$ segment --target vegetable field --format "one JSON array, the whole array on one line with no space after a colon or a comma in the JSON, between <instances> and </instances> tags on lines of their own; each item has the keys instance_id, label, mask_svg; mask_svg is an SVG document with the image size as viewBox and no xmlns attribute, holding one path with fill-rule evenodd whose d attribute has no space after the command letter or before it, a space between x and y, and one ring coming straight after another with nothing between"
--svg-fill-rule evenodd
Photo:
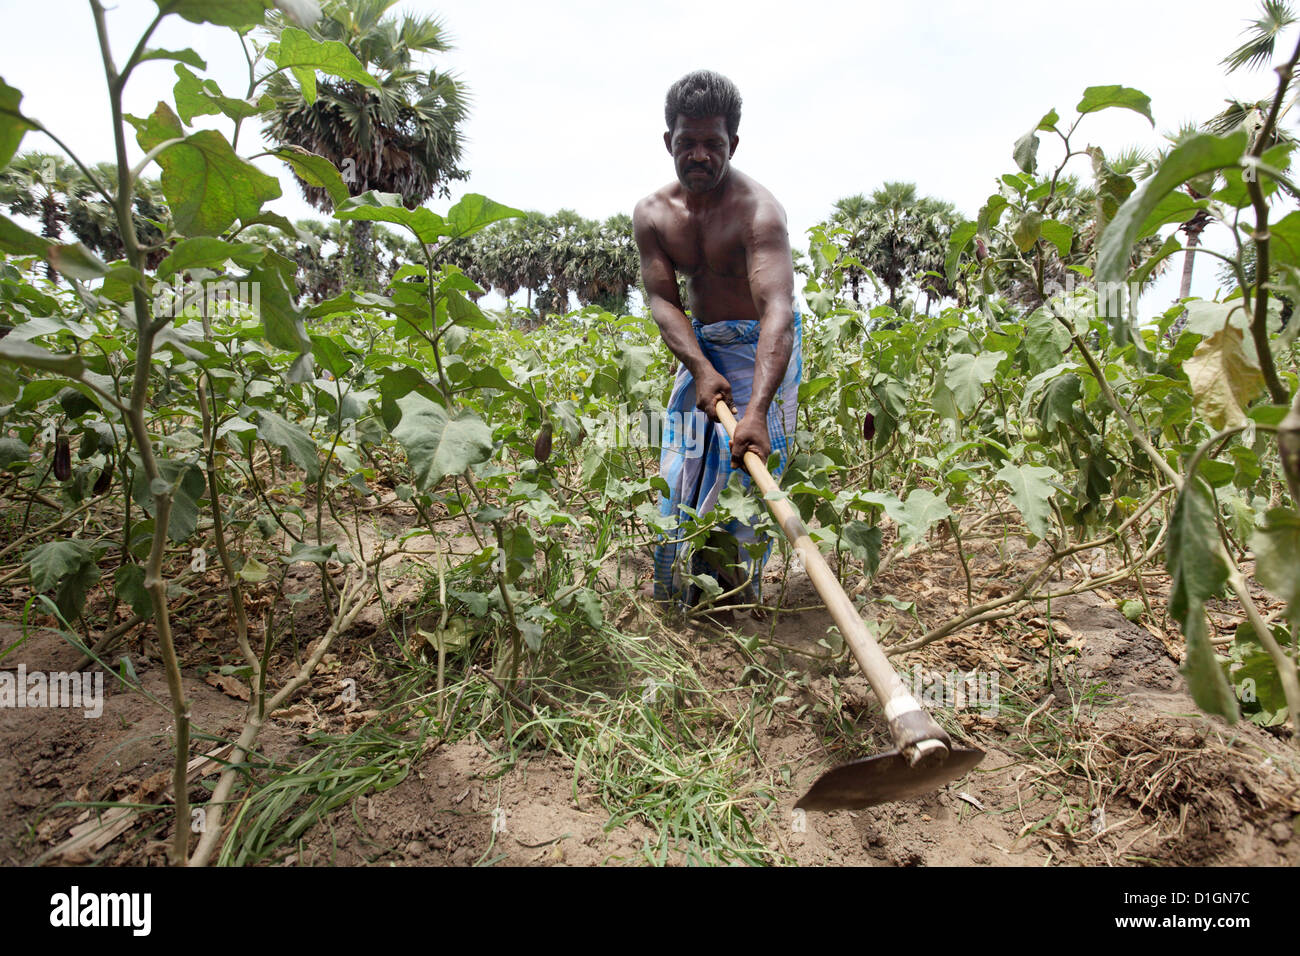
<instances>
[{"instance_id":1,"label":"vegetable field","mask_svg":"<svg viewBox=\"0 0 1300 956\"><path fill-rule=\"evenodd\" d=\"M0 220L0 854L7 862L214 865L674 863L1099 864L1298 862L1300 686L1300 318L1300 193L1292 179L1296 45L1285 24L1249 36L1235 66L1276 65L1266 98L1222 128L1193 130L1143 158L1088 140L1093 114L1122 108L1157 123L1145 94L1123 86L1087 86L1076 104L1034 104L976 216L945 228L941 258L894 282L869 257L871 235L843 214L793 239L806 313L798 433L781 485L894 663L951 735L990 754L973 773L939 794L868 810L804 815L792 806L822 769L888 747L885 718L759 496L734 479L715 511L668 527L660 516L657 432L674 365L649 314L481 307L488 285L471 254L525 215L504 196L411 202L402 193L359 188L346 167L299 146L260 151L254 131L287 88L305 99L380 86L349 46L291 18L304 4L157 0L158 12L225 32L248 56L247 89L220 89L195 51L153 49L148 34L110 50L105 8L92 0L117 138L113 157L61 155L45 171L77 178L109 237L94 249L42 226L39 205ZM696 544L733 517L761 522L776 539L757 616L704 574L705 603L687 614L661 611L641 596L661 534ZM286 163L351 236L382 235L400 262L318 297L302 286L313 236L267 207L282 191L270 168ZM62 139L0 81L0 169ZM1194 254L1197 267L1223 269L1226 294L1153 308L1142 286ZM123 113L123 93L142 62L172 60L177 81L147 117ZM1200 248L1185 226L1201 217L1230 227L1234 250ZM82 691L102 680L101 714L55 703L75 674Z\"/></svg>"}]
</instances>

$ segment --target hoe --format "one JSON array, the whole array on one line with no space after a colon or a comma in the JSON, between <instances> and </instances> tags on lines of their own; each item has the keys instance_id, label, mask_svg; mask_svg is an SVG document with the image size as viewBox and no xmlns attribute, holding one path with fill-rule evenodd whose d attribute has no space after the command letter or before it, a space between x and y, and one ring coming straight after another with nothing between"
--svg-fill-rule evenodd
<instances>
[{"instance_id":1,"label":"hoe","mask_svg":"<svg viewBox=\"0 0 1300 956\"><path fill-rule=\"evenodd\" d=\"M831 571L799 516L780 493L764 462L751 451L744 456L745 467L764 494L771 512L795 549L801 555L808 574L883 707L894 749L875 756L854 761L824 772L796 804L796 808L821 811L861 808L924 794L957 779L980 762L985 755L982 750L954 745L950 738L909 693ZM715 411L729 436L733 436L737 421L727 405L719 400Z\"/></svg>"}]
</instances>

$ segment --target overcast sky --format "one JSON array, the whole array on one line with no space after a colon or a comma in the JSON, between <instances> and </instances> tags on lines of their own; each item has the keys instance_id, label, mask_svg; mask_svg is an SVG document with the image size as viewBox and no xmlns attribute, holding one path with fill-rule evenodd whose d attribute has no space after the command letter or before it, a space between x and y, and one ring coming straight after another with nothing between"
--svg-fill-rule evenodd
<instances>
[{"instance_id":1,"label":"overcast sky","mask_svg":"<svg viewBox=\"0 0 1300 956\"><path fill-rule=\"evenodd\" d=\"M664 93L675 79L692 68L712 68L733 78L745 99L735 164L771 189L788 210L792 245L806 247L806 228L825 216L838 197L874 189L887 180L915 181L921 193L947 199L972 219L1001 174L1012 170L1011 144L1052 107L1068 122L1085 86L1122 83L1150 94L1156 129L1136 113L1113 109L1085 120L1075 145L1096 144L1111 152L1129 144L1157 144L1162 131L1218 113L1227 97L1258 99L1270 92L1269 71L1224 74L1219 62L1236 44L1257 0L1103 0L1058 4L1035 0L897 2L806 0L800 2L668 0L614 4L600 0L441 0L432 4L407 0L396 8L440 15L457 46L438 63L457 72L474 94L463 165L473 174L453 192L477 191L506 204L550 212L566 206L591 219L631 210L636 200L674 176L662 142ZM24 92L23 108L55 130L88 161L112 158L112 131L89 5L71 0L0 0L5 34L0 76ZM150 45L196 48L227 93L244 95L247 68L231 33L170 17ZM145 63L128 88L127 111L147 114L175 83L171 62ZM119 0L108 16L115 54L123 60L156 7L148 0ZM281 167L284 197L272 206L292 219L313 214ZM1195 293L1213 295L1215 269L1200 266ZM1173 298L1177 282L1172 275L1145 303ZM48 139L29 133L23 149L49 149ZM1044 139L1041 160L1059 160L1058 146Z\"/></svg>"}]
</instances>

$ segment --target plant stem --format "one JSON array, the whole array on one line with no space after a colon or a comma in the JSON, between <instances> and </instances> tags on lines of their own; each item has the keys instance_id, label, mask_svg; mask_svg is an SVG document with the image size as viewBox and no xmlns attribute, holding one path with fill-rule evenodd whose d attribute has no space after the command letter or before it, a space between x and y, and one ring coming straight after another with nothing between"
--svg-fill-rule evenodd
<instances>
[{"instance_id":1,"label":"plant stem","mask_svg":"<svg viewBox=\"0 0 1300 956\"><path fill-rule=\"evenodd\" d=\"M1291 397L1278 376L1267 332L1267 312L1270 257L1270 235L1268 227L1268 206L1256 174L1245 179L1256 218L1255 234L1256 256L1254 311L1250 330L1257 352L1261 371L1272 401L1276 404L1286 405ZM1295 67L1300 58L1300 40L1291 57L1285 64L1275 68L1279 79L1270 111L1264 126L1258 134L1250 155L1257 159L1261 156L1276 127L1284 96L1291 83Z\"/></svg>"},{"instance_id":2,"label":"plant stem","mask_svg":"<svg viewBox=\"0 0 1300 956\"><path fill-rule=\"evenodd\" d=\"M189 827L188 790L189 710L170 624L166 581L162 568L172 501L172 487L162 481L144 416L149 387L154 336L162 329L150 321L149 301L141 282L131 286L137 333L135 372L126 421L135 441L153 495L155 528L144 580L153 608L156 631L163 656L175 724L176 742L173 772L175 820L171 860L178 865L187 859ZM113 63L104 9L99 0L90 0L109 92L117 164L118 188L114 201L118 230L128 264L143 273L145 265L131 215L133 192L126 146L122 101L124 74L119 75Z\"/></svg>"},{"instance_id":3,"label":"plant stem","mask_svg":"<svg viewBox=\"0 0 1300 956\"><path fill-rule=\"evenodd\" d=\"M1146 453L1156 467L1177 489L1182 490L1182 477L1152 445L1146 433L1122 404L1111 388L1099 364L1081 337L1061 318L1063 324L1070 331L1073 343L1085 360L1097 382L1101 395L1125 424L1133 438Z\"/></svg>"},{"instance_id":4,"label":"plant stem","mask_svg":"<svg viewBox=\"0 0 1300 956\"><path fill-rule=\"evenodd\" d=\"M1300 508L1300 391L1298 391L1288 414L1278 425L1277 440L1281 461L1294 507Z\"/></svg>"}]
</instances>

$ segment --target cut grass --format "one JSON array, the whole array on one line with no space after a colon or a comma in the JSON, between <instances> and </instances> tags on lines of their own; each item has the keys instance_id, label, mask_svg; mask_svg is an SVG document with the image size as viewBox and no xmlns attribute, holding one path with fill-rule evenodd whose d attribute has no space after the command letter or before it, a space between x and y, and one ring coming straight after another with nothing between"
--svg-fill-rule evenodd
<instances>
[{"instance_id":1,"label":"cut grass","mask_svg":"<svg viewBox=\"0 0 1300 956\"><path fill-rule=\"evenodd\" d=\"M376 660L389 676L384 692L388 703L379 716L349 736L315 735L309 742L318 752L293 766L267 766L240 798L218 862L238 866L283 858L336 808L398 784L433 746L474 736L486 745L496 739L496 767L484 770L485 778L499 778L540 747L561 756L572 768L574 797L596 801L610 816L605 831L635 820L653 832L640 851L645 861L653 865L790 862L769 834L765 839L775 782L763 767L755 732L768 708L761 686L706 688L686 647L655 637L630 634L607 624L600 629L555 634L529 661L530 676L509 689L471 663L489 657L488 641L479 639L445 661L447 686L441 701L434 690L437 666L395 632L399 656ZM498 861L486 850L479 865Z\"/></svg>"}]
</instances>

